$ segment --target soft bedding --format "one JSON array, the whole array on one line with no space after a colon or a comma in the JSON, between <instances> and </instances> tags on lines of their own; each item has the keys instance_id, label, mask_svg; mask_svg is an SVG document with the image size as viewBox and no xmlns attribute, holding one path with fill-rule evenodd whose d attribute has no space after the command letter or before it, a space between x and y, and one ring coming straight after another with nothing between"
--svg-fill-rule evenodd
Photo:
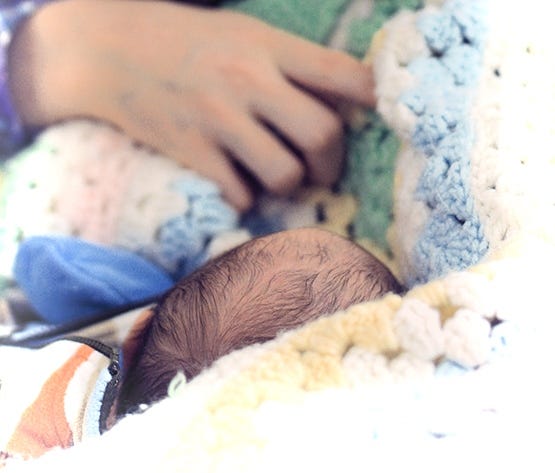
<instances>
[{"instance_id":1,"label":"soft bedding","mask_svg":"<svg viewBox=\"0 0 555 473\"><path fill-rule=\"evenodd\" d=\"M254 234L310 223L348 234L377 251L409 288L405 295L391 295L318 320L267 343L251 346L227 355L191 382L177 377L169 388L169 397L142 414L126 417L105 435L67 450L56 450L33 462L9 461L7 471L121 468L137 471L199 471L368 470L372 468L477 471L525 468L536 472L553 470L549 433L555 417L549 373L553 357L553 314L549 271L555 263L555 162L553 149L555 114L555 43L544 1L532 0L526 3L496 0L435 0L422 4L375 0L373 15L367 2L321 2L322 8L304 8L309 2L235 2L238 7L294 27L312 39L337 41L357 55L367 51L376 73L378 112L354 119L347 171L338 192L306 189L294 201L263 199L258 210L240 222L229 218L226 228L212 227L192 260L198 262ZM89 126L92 136L112 136L110 131L82 122L47 131L41 142L70 140ZM176 215L191 215L193 197L183 198ZM323 12L315 23L328 27L311 30L314 11ZM218 202L217 191L208 185L214 202ZM7 172L2 183L17 182ZM154 259L146 259L158 269L162 266ZM109 239L109 251L119 245ZM56 156L68 151L49 149ZM283 20L294 13L296 21Z\"/></svg>"}]
</instances>

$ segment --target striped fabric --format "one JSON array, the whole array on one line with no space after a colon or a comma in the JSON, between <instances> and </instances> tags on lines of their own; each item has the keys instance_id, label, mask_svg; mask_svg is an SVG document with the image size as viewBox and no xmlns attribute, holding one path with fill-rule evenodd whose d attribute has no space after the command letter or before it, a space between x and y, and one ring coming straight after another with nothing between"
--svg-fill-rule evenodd
<instances>
[{"instance_id":1,"label":"striped fabric","mask_svg":"<svg viewBox=\"0 0 555 473\"><path fill-rule=\"evenodd\" d=\"M109 371L110 359L87 345L73 341L62 340L38 349L0 346L0 417L2 421L0 425L0 452L6 457L36 458L56 447L69 447L89 437L100 435L103 402L107 393L107 388L112 377Z\"/></svg>"}]
</instances>

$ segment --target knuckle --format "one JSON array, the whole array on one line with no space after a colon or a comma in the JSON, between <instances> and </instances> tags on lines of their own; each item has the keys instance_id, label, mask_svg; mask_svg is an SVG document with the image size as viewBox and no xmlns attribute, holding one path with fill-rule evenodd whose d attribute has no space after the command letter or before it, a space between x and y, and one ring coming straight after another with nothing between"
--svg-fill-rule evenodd
<instances>
[{"instance_id":1,"label":"knuckle","mask_svg":"<svg viewBox=\"0 0 555 473\"><path fill-rule=\"evenodd\" d=\"M194 105L192 108L196 111L195 115L200 124L213 123L228 123L231 119L231 110L229 105L225 99L219 94L206 93L198 93L194 100Z\"/></svg>"},{"instance_id":2,"label":"knuckle","mask_svg":"<svg viewBox=\"0 0 555 473\"><path fill-rule=\"evenodd\" d=\"M263 88L267 77L265 77L259 62L254 60L246 56L236 56L220 62L217 67L219 76L225 80L224 84L229 91L234 94L244 95L253 89L258 89Z\"/></svg>"},{"instance_id":3,"label":"knuckle","mask_svg":"<svg viewBox=\"0 0 555 473\"><path fill-rule=\"evenodd\" d=\"M220 71L229 83L239 89L247 86L256 80L256 71L251 64L243 60L235 60L237 61L228 62L221 64Z\"/></svg>"}]
</instances>

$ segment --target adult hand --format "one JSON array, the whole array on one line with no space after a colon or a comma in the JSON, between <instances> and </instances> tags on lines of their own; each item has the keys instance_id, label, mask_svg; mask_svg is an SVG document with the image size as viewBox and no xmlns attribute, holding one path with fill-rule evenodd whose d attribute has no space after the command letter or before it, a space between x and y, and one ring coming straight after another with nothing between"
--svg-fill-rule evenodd
<instances>
[{"instance_id":1,"label":"adult hand","mask_svg":"<svg viewBox=\"0 0 555 473\"><path fill-rule=\"evenodd\" d=\"M339 177L344 152L343 123L334 106L344 103L370 106L374 104L372 71L346 54L327 49L243 15L223 10L206 9L154 1L106 1L68 0L50 4L38 11L23 27L11 50L11 79L17 104L26 123L41 126L74 116L88 116L112 122L132 137L219 183L226 198L240 210L248 209L253 199L244 171L253 176L268 190L277 194L289 194L305 177L313 183L329 185Z\"/></svg>"}]
</instances>

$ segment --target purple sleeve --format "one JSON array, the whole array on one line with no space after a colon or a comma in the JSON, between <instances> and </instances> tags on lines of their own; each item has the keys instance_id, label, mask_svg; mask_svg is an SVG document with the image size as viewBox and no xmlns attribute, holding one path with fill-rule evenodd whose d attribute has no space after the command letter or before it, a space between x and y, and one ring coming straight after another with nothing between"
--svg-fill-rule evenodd
<instances>
[{"instance_id":1,"label":"purple sleeve","mask_svg":"<svg viewBox=\"0 0 555 473\"><path fill-rule=\"evenodd\" d=\"M25 143L25 131L11 98L8 81L8 52L12 37L21 21L23 20L41 5L53 0L2 0L0 4L0 159L5 158L15 151Z\"/></svg>"}]
</instances>

